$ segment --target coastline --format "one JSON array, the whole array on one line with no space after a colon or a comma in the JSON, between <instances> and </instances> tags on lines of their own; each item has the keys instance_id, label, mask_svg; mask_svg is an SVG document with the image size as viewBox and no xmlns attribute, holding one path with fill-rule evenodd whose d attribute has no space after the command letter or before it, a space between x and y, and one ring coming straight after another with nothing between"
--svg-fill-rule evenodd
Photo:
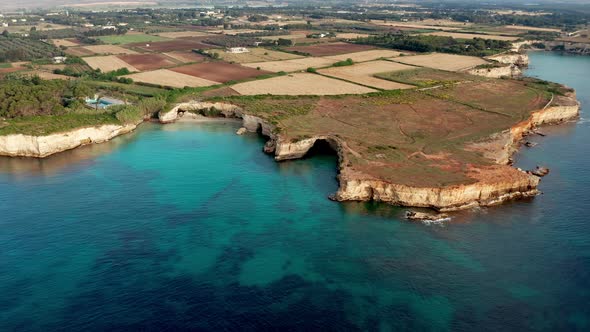
<instances>
[{"instance_id":1,"label":"coastline","mask_svg":"<svg viewBox=\"0 0 590 332\"><path fill-rule=\"evenodd\" d=\"M493 134L482 141L469 143L465 148L477 151L496 163L488 167L476 167L468 166L467 175L474 181L470 183L433 187L420 187L391 182L356 171L350 166L349 157L355 154L340 137L332 135L319 135L295 141L283 139L275 126L237 106L231 104L194 101L178 104L170 110L158 113L158 122L162 124L177 122L193 123L212 122L242 122L242 131L259 132L268 138L263 150L274 155L276 161L303 158L318 140L326 141L337 154L339 159L338 190L331 198L338 201L380 201L402 206L431 208L440 211L452 211L475 207L496 205L509 200L535 196L539 194L538 187L541 178L511 166L511 157L519 148L524 137L540 125L561 123L579 116L579 104L574 91L564 96L555 96L541 109L531 112L528 118L513 125L509 129ZM101 143L134 130L142 122L126 125L109 125L81 128L72 131L44 136L16 135L0 136L0 155L15 157L33 157L40 158L88 144ZM508 64L509 68L528 64L528 56L510 53L497 58L497 62Z\"/></svg>"},{"instance_id":2,"label":"coastline","mask_svg":"<svg viewBox=\"0 0 590 332\"><path fill-rule=\"evenodd\" d=\"M470 173L476 181L472 183L442 187L418 187L389 182L361 174L348 167L347 152L351 151L345 142L336 136L326 135L319 135L293 142L284 140L274 127L263 119L251 115L236 105L220 103L200 102L181 103L171 110L160 114L160 123L169 123L181 118L178 113L184 114L193 111L202 111L214 108L220 111L224 117L242 119L242 125L247 131L254 132L260 130L263 135L269 138L264 147L264 152L273 154L276 161L303 158L318 140L324 140L336 151L339 161L339 189L332 198L338 201L380 201L402 206L431 208L440 211L453 211L476 207L497 205L509 200L536 196L540 193L537 188L541 178L510 166L511 157L519 148L523 138L539 125L556 124L579 117L579 105L573 92L558 102L553 99L541 109L530 114L529 118L514 125L506 131L489 137L484 146L477 147L497 163L494 167L474 169Z\"/></svg>"}]
</instances>

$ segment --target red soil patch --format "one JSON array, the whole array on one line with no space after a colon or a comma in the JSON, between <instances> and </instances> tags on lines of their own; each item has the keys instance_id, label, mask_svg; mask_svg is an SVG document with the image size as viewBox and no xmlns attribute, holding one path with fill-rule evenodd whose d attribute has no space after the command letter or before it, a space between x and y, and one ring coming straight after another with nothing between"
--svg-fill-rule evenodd
<instances>
[{"instance_id":1,"label":"red soil patch","mask_svg":"<svg viewBox=\"0 0 590 332\"><path fill-rule=\"evenodd\" d=\"M171 70L180 73L202 78L209 80L223 83L234 80L241 80L255 77L271 73L266 71L245 67L239 65L222 62L210 62L208 63L203 63L184 66L170 69Z\"/></svg>"},{"instance_id":2,"label":"red soil patch","mask_svg":"<svg viewBox=\"0 0 590 332\"><path fill-rule=\"evenodd\" d=\"M296 46L287 48L287 50L309 54L312 56L328 56L349 53L371 50L377 48L372 46L367 45L363 45L344 43L332 43L328 44L321 44L305 46Z\"/></svg>"},{"instance_id":3,"label":"red soil patch","mask_svg":"<svg viewBox=\"0 0 590 332\"><path fill-rule=\"evenodd\" d=\"M215 46L208 44L202 42L202 36L197 38L185 38L166 41L146 43L134 43L126 45L127 46L140 49L146 51L159 52L182 51L186 51L194 49L206 49L215 48ZM149 43L149 47L145 46Z\"/></svg>"},{"instance_id":4,"label":"red soil patch","mask_svg":"<svg viewBox=\"0 0 590 332\"><path fill-rule=\"evenodd\" d=\"M203 55L190 51L176 51L172 52L169 52L164 55L166 55L182 63L195 62L203 62L207 57Z\"/></svg>"},{"instance_id":5,"label":"red soil patch","mask_svg":"<svg viewBox=\"0 0 590 332\"><path fill-rule=\"evenodd\" d=\"M141 71L153 70L176 65L176 62L166 56L159 54L130 54L126 55L120 55L117 57Z\"/></svg>"}]
</instances>

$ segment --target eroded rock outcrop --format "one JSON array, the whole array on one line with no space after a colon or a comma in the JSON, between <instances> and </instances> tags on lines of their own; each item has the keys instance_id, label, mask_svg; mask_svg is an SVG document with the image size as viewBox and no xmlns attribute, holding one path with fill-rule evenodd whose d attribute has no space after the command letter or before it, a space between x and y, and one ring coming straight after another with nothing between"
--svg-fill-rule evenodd
<instances>
[{"instance_id":1,"label":"eroded rock outcrop","mask_svg":"<svg viewBox=\"0 0 590 332\"><path fill-rule=\"evenodd\" d=\"M129 132L135 129L138 124L128 124L126 125L104 125L92 127L81 128L66 132L41 136L25 135L19 134L0 136L0 155L16 157L36 157L40 158L88 144L105 142L115 137Z\"/></svg>"},{"instance_id":2,"label":"eroded rock outcrop","mask_svg":"<svg viewBox=\"0 0 590 332\"><path fill-rule=\"evenodd\" d=\"M513 65L507 65L503 66L493 67L479 68L475 68L468 70L468 73L473 75L486 77L490 78L513 77L522 75L522 71L519 66Z\"/></svg>"},{"instance_id":3,"label":"eroded rock outcrop","mask_svg":"<svg viewBox=\"0 0 590 332\"><path fill-rule=\"evenodd\" d=\"M501 63L515 65L519 67L525 67L529 65L529 58L528 54L524 53L516 52L509 52L485 57L487 59Z\"/></svg>"}]
</instances>

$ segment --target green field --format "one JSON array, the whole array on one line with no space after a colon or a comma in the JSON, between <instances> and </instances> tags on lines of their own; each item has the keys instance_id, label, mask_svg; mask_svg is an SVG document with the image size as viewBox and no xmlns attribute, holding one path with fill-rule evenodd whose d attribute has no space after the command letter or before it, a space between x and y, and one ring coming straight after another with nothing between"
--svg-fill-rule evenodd
<instances>
[{"instance_id":1,"label":"green field","mask_svg":"<svg viewBox=\"0 0 590 332\"><path fill-rule=\"evenodd\" d=\"M153 35L141 34L128 34L124 35L120 35L104 36L96 37L105 43L112 44L124 44L135 43L152 42L170 40L166 38Z\"/></svg>"},{"instance_id":2,"label":"green field","mask_svg":"<svg viewBox=\"0 0 590 332\"><path fill-rule=\"evenodd\" d=\"M0 68L10 68L13 66L9 63L0 63Z\"/></svg>"}]
</instances>

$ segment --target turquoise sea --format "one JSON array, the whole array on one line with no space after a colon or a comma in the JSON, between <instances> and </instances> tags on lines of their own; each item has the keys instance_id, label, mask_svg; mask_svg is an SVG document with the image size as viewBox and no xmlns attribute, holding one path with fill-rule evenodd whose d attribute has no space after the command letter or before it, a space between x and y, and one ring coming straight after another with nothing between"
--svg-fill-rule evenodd
<instances>
[{"instance_id":1,"label":"turquoise sea","mask_svg":"<svg viewBox=\"0 0 590 332\"><path fill-rule=\"evenodd\" d=\"M580 122L542 129L548 135L529 138L540 145L521 151L516 157L518 167L531 168L541 163L552 170L540 185L545 194L534 199L456 214L450 222L431 224L404 221L403 209L375 203L335 203L326 198L337 189L335 156L320 154L303 160L278 163L261 152L264 140L256 135L235 136L236 122L162 125L145 124L136 132L104 144L84 147L42 160L0 158L0 331L74 331L287 330L461 331L590 330L590 136L587 107L590 103L590 58L546 53L531 53L532 66L526 74L569 84L576 89L584 108Z\"/></svg>"}]
</instances>

